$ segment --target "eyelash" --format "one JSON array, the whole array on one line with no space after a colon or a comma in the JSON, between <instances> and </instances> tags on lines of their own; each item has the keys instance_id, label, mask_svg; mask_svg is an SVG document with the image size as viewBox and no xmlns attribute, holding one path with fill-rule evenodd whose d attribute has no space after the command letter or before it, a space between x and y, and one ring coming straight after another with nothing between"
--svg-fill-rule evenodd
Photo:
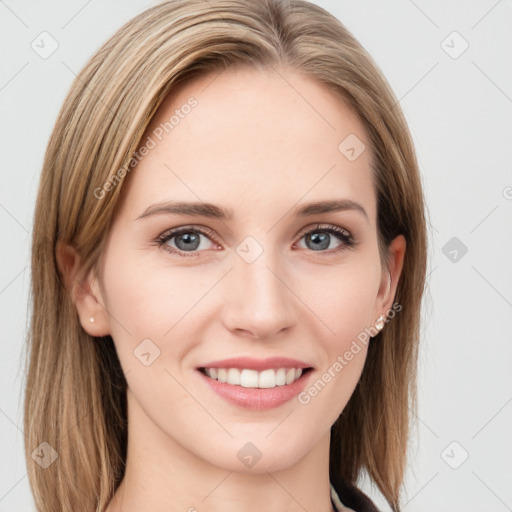
<instances>
[{"instance_id":1,"label":"eyelash","mask_svg":"<svg viewBox=\"0 0 512 512\"><path fill-rule=\"evenodd\" d=\"M155 240L157 246L171 253L177 254L184 257L193 257L198 256L201 251L192 251L188 253L171 247L167 245L168 241L177 236L184 233L198 233L210 238L214 243L219 243L213 232L205 228L200 228L189 226L174 229L165 232ZM323 226L319 224L315 227L305 232L301 233L300 239L310 234L318 232L323 233L328 233L336 236L342 243L338 248L322 251L310 251L326 254L333 254L352 247L357 244L351 234L346 229L333 225L327 225Z\"/></svg>"}]
</instances>

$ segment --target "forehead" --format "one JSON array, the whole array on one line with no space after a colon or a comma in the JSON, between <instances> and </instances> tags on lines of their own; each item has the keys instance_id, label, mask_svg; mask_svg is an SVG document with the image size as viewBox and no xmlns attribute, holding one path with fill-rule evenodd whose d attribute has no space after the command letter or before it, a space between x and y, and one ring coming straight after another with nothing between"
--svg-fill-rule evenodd
<instances>
[{"instance_id":1,"label":"forehead","mask_svg":"<svg viewBox=\"0 0 512 512\"><path fill-rule=\"evenodd\" d=\"M207 74L183 84L166 98L153 118L141 142L152 147L133 170L123 188L123 195L131 208L144 209L149 201L168 200L199 200L220 204L236 211L242 204L262 207L278 201L291 207L303 198L309 201L343 197L363 202L371 218L375 217L375 200L371 173L369 144L363 125L357 115L324 85L301 73L289 70L242 68Z\"/></svg>"}]
</instances>

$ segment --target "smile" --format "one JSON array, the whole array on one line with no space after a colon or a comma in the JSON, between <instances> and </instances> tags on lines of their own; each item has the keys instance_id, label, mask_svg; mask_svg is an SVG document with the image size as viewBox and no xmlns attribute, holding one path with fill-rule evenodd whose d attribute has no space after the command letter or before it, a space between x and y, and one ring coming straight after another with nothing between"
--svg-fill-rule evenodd
<instances>
[{"instance_id":1,"label":"smile","mask_svg":"<svg viewBox=\"0 0 512 512\"><path fill-rule=\"evenodd\" d=\"M251 369L203 367L198 369L198 373L207 385L209 390L214 392L214 396L218 396L229 403L238 407L256 410L270 409L280 406L296 397L305 388L307 381L312 373L313 368L285 368L267 369L260 371Z\"/></svg>"}]
</instances>

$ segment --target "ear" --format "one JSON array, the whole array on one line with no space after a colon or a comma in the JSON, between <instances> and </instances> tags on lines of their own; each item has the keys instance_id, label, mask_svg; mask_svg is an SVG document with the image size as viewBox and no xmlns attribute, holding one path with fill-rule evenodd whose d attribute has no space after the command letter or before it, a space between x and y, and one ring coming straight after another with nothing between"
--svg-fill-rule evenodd
<instances>
[{"instance_id":1,"label":"ear","mask_svg":"<svg viewBox=\"0 0 512 512\"><path fill-rule=\"evenodd\" d=\"M406 247L406 241L403 235L398 235L391 243L388 248L388 262L383 266L383 270L376 303L376 309L375 314L377 319L381 314L386 319L387 313L392 307L403 265Z\"/></svg>"},{"instance_id":2,"label":"ear","mask_svg":"<svg viewBox=\"0 0 512 512\"><path fill-rule=\"evenodd\" d=\"M99 337L105 336L110 334L110 328L108 320L108 314L104 306L103 298L97 281L93 271L84 276L81 272L81 262L79 254L74 248L59 241L56 248L56 256L57 262L60 272L63 277L66 289L77 309L81 325L86 332L92 336Z\"/></svg>"}]
</instances>

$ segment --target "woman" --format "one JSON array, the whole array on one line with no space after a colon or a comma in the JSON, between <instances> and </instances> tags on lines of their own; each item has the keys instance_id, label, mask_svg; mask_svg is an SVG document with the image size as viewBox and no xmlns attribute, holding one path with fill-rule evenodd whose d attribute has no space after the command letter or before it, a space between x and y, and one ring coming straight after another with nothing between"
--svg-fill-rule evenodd
<instances>
[{"instance_id":1,"label":"woman","mask_svg":"<svg viewBox=\"0 0 512 512\"><path fill-rule=\"evenodd\" d=\"M40 511L316 510L376 510L375 506L355 485L366 471L394 510L399 510L408 436L409 406L413 406L421 302L426 268L426 232L421 182L409 131L396 99L371 58L339 21L319 7L299 0L171 0L150 8L126 24L95 54L76 79L57 119L44 162L34 220L32 259L32 318L25 407L26 457L36 504Z\"/></svg>"}]
</instances>

